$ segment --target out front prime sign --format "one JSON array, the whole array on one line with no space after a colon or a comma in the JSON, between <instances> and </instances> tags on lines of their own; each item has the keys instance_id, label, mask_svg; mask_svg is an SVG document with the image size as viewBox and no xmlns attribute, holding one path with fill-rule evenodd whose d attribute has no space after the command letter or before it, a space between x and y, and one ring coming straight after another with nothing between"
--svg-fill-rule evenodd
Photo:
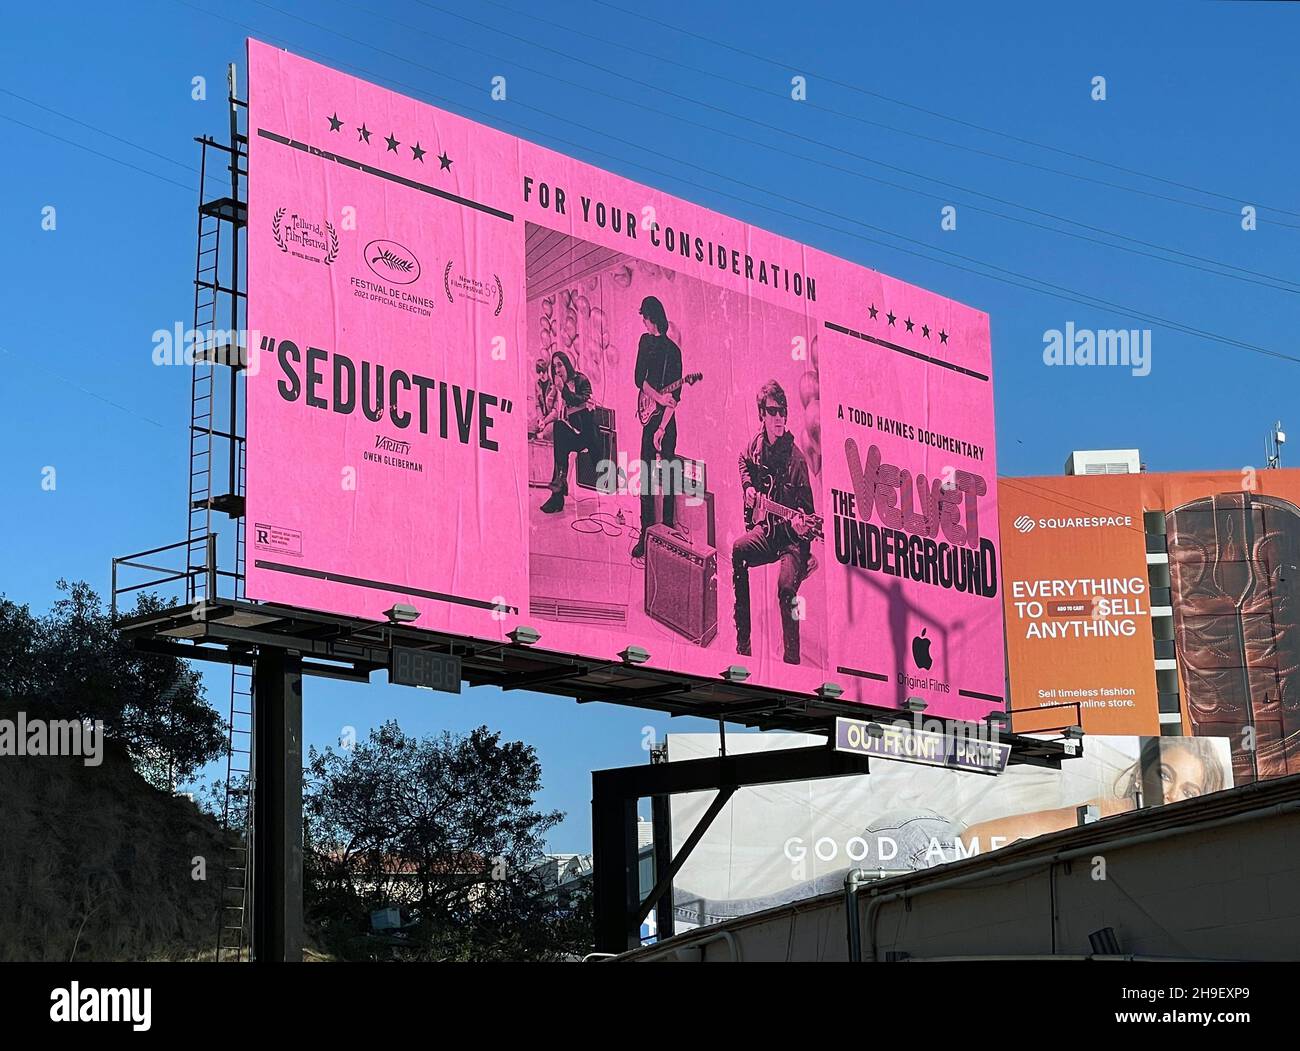
<instances>
[{"instance_id":1,"label":"out front prime sign","mask_svg":"<svg viewBox=\"0 0 1300 1051\"><path fill-rule=\"evenodd\" d=\"M652 668L709 677L740 663L758 684L807 694L830 679L852 700L887 705L918 695L939 715L974 719L1003 704L1003 646L989 325L984 313L421 103L250 40L249 347L247 592L251 598L378 620L397 602L419 610L413 626L498 643L521 624L540 631L539 647L601 661L639 645Z\"/></svg>"},{"instance_id":2,"label":"out front prime sign","mask_svg":"<svg viewBox=\"0 0 1300 1051\"><path fill-rule=\"evenodd\" d=\"M837 716L834 748L838 751L930 766L938 766L992 775L1000 774L1006 768L1011 746L976 733L941 732L903 724L877 723Z\"/></svg>"}]
</instances>

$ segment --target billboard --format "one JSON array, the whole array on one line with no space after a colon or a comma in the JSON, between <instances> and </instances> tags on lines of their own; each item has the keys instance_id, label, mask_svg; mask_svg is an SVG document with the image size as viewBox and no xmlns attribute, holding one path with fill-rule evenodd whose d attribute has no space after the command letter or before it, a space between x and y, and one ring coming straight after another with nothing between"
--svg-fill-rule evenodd
<instances>
[{"instance_id":1,"label":"billboard","mask_svg":"<svg viewBox=\"0 0 1300 1051\"><path fill-rule=\"evenodd\" d=\"M249 41L249 323L258 359L248 376L248 597L379 621L396 602L417 607L417 627L495 643L520 624L538 629L541 648L601 661L637 645L653 668L713 678L733 663L748 667L753 683L806 694L833 680L850 700L890 706L919 695L936 715L976 719L1002 704L1003 667L989 330L984 313L260 43Z\"/></svg>"},{"instance_id":2,"label":"billboard","mask_svg":"<svg viewBox=\"0 0 1300 1051\"><path fill-rule=\"evenodd\" d=\"M1077 703L1082 726L1090 734L1159 735L1150 590L1139 475L1058 478L1000 479L1000 511L1009 552L1003 565L1008 674L1016 729L1031 730L1074 723ZM1023 709L1042 707L1042 718L1022 714Z\"/></svg>"},{"instance_id":3,"label":"billboard","mask_svg":"<svg viewBox=\"0 0 1300 1051\"><path fill-rule=\"evenodd\" d=\"M1180 732L1231 740L1236 783L1300 771L1300 483L1300 470L1245 470L1236 472L1002 479L1000 505L1007 545L1004 572L1009 678L1014 710L1077 701L1082 707L1084 728L1096 734ZM1013 728L1033 730L1037 713L1013 717Z\"/></svg>"},{"instance_id":4,"label":"billboard","mask_svg":"<svg viewBox=\"0 0 1300 1051\"><path fill-rule=\"evenodd\" d=\"M1076 826L1079 807L1092 807L1095 820L1234 787L1228 741L1220 738L1107 736L1088 738L1083 755L1052 769L1025 764L1010 766L999 776L891 761L872 761L869 774L739 789L699 842L674 880L674 915L680 929L717 922L819 894L843 891L845 874L854 867L890 874L925 869L992 851L1023 839ZM679 851L712 802L715 792L698 792L671 797L673 853ZM729 754L821 745L814 735L767 733L727 734ZM718 734L669 734L670 762L717 756Z\"/></svg>"}]
</instances>

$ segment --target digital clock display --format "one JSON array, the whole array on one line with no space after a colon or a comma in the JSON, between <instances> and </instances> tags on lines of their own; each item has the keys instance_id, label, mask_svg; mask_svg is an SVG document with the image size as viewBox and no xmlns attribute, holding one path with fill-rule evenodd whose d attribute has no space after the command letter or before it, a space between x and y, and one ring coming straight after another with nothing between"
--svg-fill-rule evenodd
<instances>
[{"instance_id":1,"label":"digital clock display","mask_svg":"<svg viewBox=\"0 0 1300 1051\"><path fill-rule=\"evenodd\" d=\"M393 647L390 658L390 682L394 684L421 687L457 694L461 693L461 658L424 650L402 647Z\"/></svg>"}]
</instances>

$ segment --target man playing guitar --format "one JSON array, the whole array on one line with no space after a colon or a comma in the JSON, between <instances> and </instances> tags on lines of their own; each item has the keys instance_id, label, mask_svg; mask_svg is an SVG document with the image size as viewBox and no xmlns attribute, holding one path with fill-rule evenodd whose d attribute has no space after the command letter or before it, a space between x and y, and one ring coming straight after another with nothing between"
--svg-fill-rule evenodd
<instances>
[{"instance_id":1,"label":"man playing guitar","mask_svg":"<svg viewBox=\"0 0 1300 1051\"><path fill-rule=\"evenodd\" d=\"M640 338L635 368L635 384L641 394L659 405L643 424L640 458L643 472L641 482L641 535L631 554L634 559L644 557L646 532L655 522L654 493L662 492L662 522L670 528L675 524L673 480L682 478L682 466L676 457L677 426L675 412L683 391L680 386L668 394L665 390L683 379L680 347L667 335L668 321L664 307L658 298L650 296L643 300L639 311L647 331Z\"/></svg>"},{"instance_id":2,"label":"man playing guitar","mask_svg":"<svg viewBox=\"0 0 1300 1051\"><path fill-rule=\"evenodd\" d=\"M773 379L761 388L757 401L762 427L739 458L741 483L744 491L747 526L754 517L753 525L734 543L732 552L737 653L751 656L749 569L780 561L777 596L783 632L784 662L794 665L800 663L800 623L794 612L798 587L816 565L810 550L812 537L820 531L806 459L787 429L788 405L784 389ZM778 513L754 514L770 501Z\"/></svg>"}]
</instances>

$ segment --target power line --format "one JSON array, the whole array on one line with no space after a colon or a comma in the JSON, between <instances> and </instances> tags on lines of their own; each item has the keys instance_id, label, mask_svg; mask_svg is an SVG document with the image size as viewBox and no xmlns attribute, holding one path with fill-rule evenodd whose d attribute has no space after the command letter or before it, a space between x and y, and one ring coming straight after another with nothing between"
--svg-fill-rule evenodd
<instances>
[{"instance_id":1,"label":"power line","mask_svg":"<svg viewBox=\"0 0 1300 1051\"><path fill-rule=\"evenodd\" d=\"M1257 276L1294 285L1296 281L1255 271L1218 260L1190 253L1168 246L1147 241L1049 212L964 187L957 187L917 172L915 177L960 189L1014 207L1112 237ZM801 104L832 115L918 139L1064 176L1095 183L1099 182L1070 171L1051 168L1016 158L937 138L903 128L874 121L850 112L820 105L810 100L803 100ZM770 91L766 87L735 79L708 69L691 65L642 47L638 52L670 65L732 84L744 87L769 96L785 99L787 95L778 91ZM541 24L557 26L567 32L611 47L620 47L631 50L626 44L590 33L570 25L517 10L497 0L484 1L514 15L526 17ZM1014 221L1025 221L1013 216L1005 216L1001 213L972 206L968 207ZM1120 184L1101 181L1103 185L1130 192L1141 192ZM1214 209L1220 214L1236 215L1237 213ZM540 73L556 80L553 74ZM1195 202L1178 202L1193 206ZM1270 209L1294 215L1281 209ZM913 192L909 187L898 187ZM929 194L934 200L942 199ZM1067 231L1054 231L1068 235ZM897 185L886 181L885 185ZM571 80L560 82L572 84Z\"/></svg>"},{"instance_id":2,"label":"power line","mask_svg":"<svg viewBox=\"0 0 1300 1051\"><path fill-rule=\"evenodd\" d=\"M1287 278L1260 272L1095 226L1055 213L1039 209L882 161L876 158L750 117L661 87L589 61L589 67L665 94L671 97L811 144L819 148L843 154L856 160L1048 218L1139 245L1206 263L1223 269L1217 270L1107 242L967 202L955 202L945 197L909 186L865 174L859 170L801 154L792 155L780 147L699 122L678 114L672 114L643 102L603 91L606 97L718 134L780 154L785 160L792 156L861 179L944 203L955 203L976 212L1121 251L1253 284L1293 293L1300 292L1297 282ZM368 14L437 39L441 42L499 61L498 56L357 4L348 4ZM566 53L493 27L423 0L416 0L430 9L566 58ZM585 91L591 90L588 86L514 61L517 67ZM318 28L325 28L261 0L252 1L280 14L299 19ZM1264 280L1253 280L1223 270L1234 271ZM1299 230L1300 224L1279 223L1275 224ZM1216 212L1237 217L1237 213L1211 209Z\"/></svg>"},{"instance_id":3,"label":"power line","mask_svg":"<svg viewBox=\"0 0 1300 1051\"><path fill-rule=\"evenodd\" d=\"M834 216L842 223L849 223L884 233L889 236L1008 275L1001 277L906 248L854 233L846 234L861 241L919 257L939 264L1066 301L1114 310L1126 316L1189 335L1267 356L1300 364L1300 358L1231 337L1225 336L1097 297L927 244L886 229L872 226L857 219L827 210L727 176L720 176L728 181ZM581 153L594 154L662 176L799 222L821 227L839 234L846 233L840 225L834 226L788 212L682 178L678 175L666 172L530 128L512 121L502 121L532 134L571 146ZM319 58L326 62L352 69L380 83L389 83L413 91L416 95L429 94L424 89L319 51L294 46L296 50ZM294 15L288 15L339 37L476 90L478 87L367 42ZM517 104L554 119L643 150L647 147L609 136L600 131L526 104ZM261 31L247 23L201 8L187 0L175 0L180 4L256 33ZM467 106L462 109L488 117L486 112ZM437 95L433 97L453 105L460 105ZM681 161L688 166L707 171L700 166Z\"/></svg>"},{"instance_id":4,"label":"power line","mask_svg":"<svg viewBox=\"0 0 1300 1051\"><path fill-rule=\"evenodd\" d=\"M19 356L0 346L0 353L15 359L24 361L63 383L76 389L93 398L145 421L161 429L167 429L163 424L141 413L93 391L42 365L35 359L35 355Z\"/></svg>"},{"instance_id":5,"label":"power line","mask_svg":"<svg viewBox=\"0 0 1300 1051\"><path fill-rule=\"evenodd\" d=\"M95 125L91 124L6 88L0 86L0 92L82 127L186 170L194 174L199 174L199 169L155 151ZM206 178L220 178L215 175L210 175Z\"/></svg>"},{"instance_id":6,"label":"power line","mask_svg":"<svg viewBox=\"0 0 1300 1051\"><path fill-rule=\"evenodd\" d=\"M140 173L184 189L191 193L197 193L196 187L178 182L165 176L96 150L82 143L77 142L5 114L0 114L0 119L4 119L41 134L90 153Z\"/></svg>"},{"instance_id":7,"label":"power line","mask_svg":"<svg viewBox=\"0 0 1300 1051\"><path fill-rule=\"evenodd\" d=\"M1238 218L1239 212L1209 206L1193 201L1188 201L1085 175L1070 170L1055 168L1019 158L940 138L867 118L854 113L819 104L805 98L800 105L868 126L882 129L901 135L1044 172L1151 198ZM773 97L785 99L784 93L688 64L647 49L637 49L643 54L665 63ZM1206 261L1215 262L1168 247L1155 245L1112 231L1108 231L1056 214L1054 218L1085 228L1107 233L1112 236ZM627 48L625 44L592 34L564 23L563 31L610 46ZM485 1L517 16L523 16L544 24L562 25L551 19L542 19L510 7L496 0ZM966 191L1037 214L1052 215L1031 207L967 189ZM1269 207L1268 210L1300 217L1300 213ZM951 185L919 173L914 173L916 177L946 185ZM1278 222L1275 224L1291 229L1300 229L1300 225ZM1240 204L1237 198L1224 198Z\"/></svg>"},{"instance_id":8,"label":"power line","mask_svg":"<svg viewBox=\"0 0 1300 1051\"><path fill-rule=\"evenodd\" d=\"M996 129L833 78L809 68L806 72L830 84L968 128L1055 153L1168 185L1239 204L1244 198L1224 194L1135 169ZM591 2L653 24L658 28L666 28L720 48L797 73L802 70L787 63L678 26L667 26L660 20L620 6L607 0L591 0ZM1300 218L1300 212L1261 203L1259 207ZM1136 193L1145 193L1137 189L1106 183ZM1194 202L1177 202L1199 207Z\"/></svg>"}]
</instances>

